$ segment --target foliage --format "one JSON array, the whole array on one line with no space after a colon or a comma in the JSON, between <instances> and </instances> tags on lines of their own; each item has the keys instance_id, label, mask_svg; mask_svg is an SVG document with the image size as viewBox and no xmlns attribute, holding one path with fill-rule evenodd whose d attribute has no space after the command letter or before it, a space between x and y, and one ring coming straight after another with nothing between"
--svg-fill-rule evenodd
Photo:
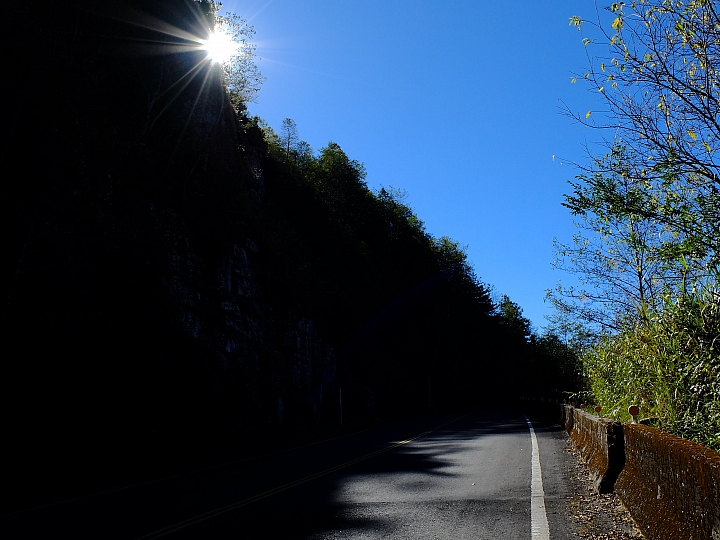
<instances>
[{"instance_id":1,"label":"foliage","mask_svg":"<svg viewBox=\"0 0 720 540\"><path fill-rule=\"evenodd\" d=\"M615 18L609 33L598 20L593 26L609 46L608 53L590 59L590 68L581 78L600 93L608 107L607 114L593 114L591 118L574 115L580 122L593 127L612 131L613 135L608 154L594 162L589 173L619 174L628 186L627 192L608 192L621 206L624 213L651 219L668 228L669 233L664 240L663 253L668 261L685 258L687 263L700 269L714 268L718 263L720 198L717 153L720 140L720 127L716 121L720 110L720 33L715 1L685 0L675 1L646 0L629 3L613 3L609 9ZM575 16L570 22L582 30L586 22ZM618 146L623 149L621 160L614 159ZM586 44L595 43L586 37Z\"/></svg>"},{"instance_id":2,"label":"foliage","mask_svg":"<svg viewBox=\"0 0 720 540\"><path fill-rule=\"evenodd\" d=\"M529 340L532 333L531 324L529 320L523 316L521 307L509 299L508 295L503 295L498 304L498 308L502 316L503 324L513 333L517 335L519 339L525 341Z\"/></svg>"},{"instance_id":3,"label":"foliage","mask_svg":"<svg viewBox=\"0 0 720 540\"><path fill-rule=\"evenodd\" d=\"M599 333L594 329L578 318L572 307L566 307L562 304L554 303L555 312L546 317L549 323L545 329L546 334L554 335L560 339L579 359L593 347L597 344Z\"/></svg>"},{"instance_id":4,"label":"foliage","mask_svg":"<svg viewBox=\"0 0 720 540\"><path fill-rule=\"evenodd\" d=\"M615 2L607 9L612 15L608 30L601 15L593 24L575 16L570 23L583 32L583 42L589 48L603 42L609 52L589 57L589 70L580 78L601 94L608 111L573 115L579 122L596 129L612 130L613 138L607 142L607 152L582 169L565 204L577 219L581 230L571 246L557 244L560 267L580 275L590 287L581 291L560 288L550 295L563 318L573 314L579 322L599 323L595 345L584 352L585 373L595 398L609 415L623 418L627 405L640 404L644 415L654 415L663 428L720 449L720 422L716 341L719 336L717 287L720 250L720 199L717 152L720 147L720 128L716 122L720 111L720 22L714 0L640 0L629 3Z\"/></svg>"},{"instance_id":5,"label":"foliage","mask_svg":"<svg viewBox=\"0 0 720 540\"><path fill-rule=\"evenodd\" d=\"M583 374L583 369L581 357L574 343L569 343L550 330L539 336L533 336L531 343L534 349L534 358L531 366L532 370L532 381L536 388L549 389L554 389L555 398L569 397L584 391L587 387L587 382Z\"/></svg>"},{"instance_id":6,"label":"foliage","mask_svg":"<svg viewBox=\"0 0 720 540\"><path fill-rule=\"evenodd\" d=\"M580 231L573 236L573 244L564 244L555 239L554 244L556 256L553 267L579 276L579 288L558 285L554 291L548 291L547 296L559 312L573 312L578 319L597 332L618 330L619 321L629 318L645 320L648 310L657 309L662 300L660 294L669 289L676 290L680 281L680 270L667 255L667 243L676 244L676 236L654 218L639 213L635 208L642 207L648 193L623 174L624 150L616 145L608 157L596 160L597 166L606 168L608 172L579 175L576 181L570 183L573 189L564 204L576 218L575 224Z\"/></svg>"},{"instance_id":7,"label":"foliage","mask_svg":"<svg viewBox=\"0 0 720 540\"><path fill-rule=\"evenodd\" d=\"M639 405L643 415L657 418L659 427L720 450L720 356L718 347L720 338L720 297L715 290L692 291L674 302L667 296L665 307L642 324L628 324L616 335L604 336L598 346L585 356L585 368L595 399L609 417L628 419L627 406Z\"/></svg>"},{"instance_id":8,"label":"foliage","mask_svg":"<svg viewBox=\"0 0 720 540\"><path fill-rule=\"evenodd\" d=\"M279 292L278 303L291 298L321 321L355 375L378 397L378 410L404 410L412 405L417 410L473 406L506 395L537 393L547 383L546 394L574 389L577 367L571 368L573 376L565 376L567 355L577 358L569 349L535 336L520 308L505 296L497 305L491 300L489 288L477 279L463 246L446 236L433 237L406 201L407 193L391 187L369 190L363 165L349 158L336 143L331 142L314 156L299 138L295 121L285 119L279 135L269 126L262 126L269 149L265 169L268 215L262 230L274 241L271 251L283 256L271 264L271 289Z\"/></svg>"},{"instance_id":9,"label":"foliage","mask_svg":"<svg viewBox=\"0 0 720 540\"><path fill-rule=\"evenodd\" d=\"M235 14L216 15L221 5L213 0L209 0L212 9L216 14L213 27L214 32L220 31L226 33L237 44L237 48L228 61L222 65L225 79L233 104L240 109L244 109L246 103L255 101L261 86L265 80L256 64L257 56L255 52L257 47L252 41L255 34L254 27L248 24L247 20Z\"/></svg>"}]
</instances>

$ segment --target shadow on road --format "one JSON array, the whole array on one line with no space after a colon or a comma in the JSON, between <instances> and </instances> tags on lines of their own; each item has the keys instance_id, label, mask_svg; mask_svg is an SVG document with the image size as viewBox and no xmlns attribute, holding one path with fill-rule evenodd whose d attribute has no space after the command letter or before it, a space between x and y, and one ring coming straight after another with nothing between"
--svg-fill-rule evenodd
<instances>
[{"instance_id":1,"label":"shadow on road","mask_svg":"<svg viewBox=\"0 0 720 540\"><path fill-rule=\"evenodd\" d=\"M486 447L519 444L529 453L529 429L524 416L514 409L482 411L462 416L439 416L413 419L356 433L289 451L212 469L0 518L0 536L14 538L12 532L22 532L21 537L65 537L117 539L139 538L155 531L173 532L147 538L346 538L389 537L402 529L404 534L429 513L436 519L461 515L473 520L492 510L505 518L530 503L519 502L526 494L503 487L482 491L466 482L469 451L474 461L482 461L492 454L499 462L488 465L500 475L511 469L528 478L529 456L519 455L509 468L502 453L485 453ZM550 422L533 422L536 432L561 430ZM190 524L185 520L200 517ZM507 436L510 441L497 442Z\"/></svg>"},{"instance_id":2,"label":"shadow on road","mask_svg":"<svg viewBox=\"0 0 720 540\"><path fill-rule=\"evenodd\" d=\"M489 508L497 505L499 512L507 512L509 505L499 497L475 497L462 500L462 494L442 493L439 489L442 479L454 476L457 457L471 446L480 452L489 437L529 434L527 422L520 412L509 410L493 410L467 415L412 442L255 503L239 511L230 513L203 525L200 536L218 538L300 538L304 539L394 537L402 527L407 533L407 519L417 508L403 501L415 498L441 511L443 506L462 506L461 512L477 514L479 507ZM536 431L555 431L555 426L545 423L533 423ZM198 530L187 530L183 538L197 537ZM400 440L386 439L388 445Z\"/></svg>"}]
</instances>

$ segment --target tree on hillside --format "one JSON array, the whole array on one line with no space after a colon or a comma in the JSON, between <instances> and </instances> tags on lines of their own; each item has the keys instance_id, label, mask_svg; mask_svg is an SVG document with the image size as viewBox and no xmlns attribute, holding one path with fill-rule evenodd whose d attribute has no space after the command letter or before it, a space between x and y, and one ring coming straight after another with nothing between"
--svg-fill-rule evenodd
<instances>
[{"instance_id":1,"label":"tree on hillside","mask_svg":"<svg viewBox=\"0 0 720 540\"><path fill-rule=\"evenodd\" d=\"M229 92L234 106L240 110L244 110L246 103L254 101L265 79L262 75L257 65L256 45L252 42L255 32L254 27L248 24L247 20L235 14L217 15L222 4L214 0L201 0L200 3L209 4L210 12L215 14L213 24L209 31L216 33L220 32L226 34L236 45L230 57L221 67L224 73Z\"/></svg>"},{"instance_id":2,"label":"tree on hillside","mask_svg":"<svg viewBox=\"0 0 720 540\"><path fill-rule=\"evenodd\" d=\"M285 118L282 122L280 134L280 139L282 147L285 153L286 162L290 162L291 153L296 153L299 142L299 137L296 123L290 118Z\"/></svg>"},{"instance_id":3,"label":"tree on hillside","mask_svg":"<svg viewBox=\"0 0 720 540\"><path fill-rule=\"evenodd\" d=\"M331 142L326 147L321 149L314 166L309 173L310 181L325 199L329 209L334 212L337 218L342 222L354 221L361 217L358 206L371 194L365 181L366 172L362 163L349 158L337 143Z\"/></svg>"},{"instance_id":4,"label":"tree on hillside","mask_svg":"<svg viewBox=\"0 0 720 540\"><path fill-rule=\"evenodd\" d=\"M530 320L523 316L522 309L519 305L512 301L507 295L503 295L498 304L498 309L501 316L502 323L513 335L518 337L527 342L532 335L532 329Z\"/></svg>"},{"instance_id":5,"label":"tree on hillside","mask_svg":"<svg viewBox=\"0 0 720 540\"><path fill-rule=\"evenodd\" d=\"M375 196L383 211L388 229L388 231L393 238L399 238L401 230L404 226L413 232L411 233L416 240L422 242L430 242L430 235L426 232L424 223L418 217L410 207L404 202L407 198L407 193L403 190L394 188L391 186L387 188L383 187L376 192Z\"/></svg>"},{"instance_id":6,"label":"tree on hillside","mask_svg":"<svg viewBox=\"0 0 720 540\"><path fill-rule=\"evenodd\" d=\"M433 243L434 249L437 254L438 260L440 267L443 271L451 270L457 272L467 274L471 273L470 265L467 260L466 246L462 246L456 241L447 236L433 239Z\"/></svg>"}]
</instances>

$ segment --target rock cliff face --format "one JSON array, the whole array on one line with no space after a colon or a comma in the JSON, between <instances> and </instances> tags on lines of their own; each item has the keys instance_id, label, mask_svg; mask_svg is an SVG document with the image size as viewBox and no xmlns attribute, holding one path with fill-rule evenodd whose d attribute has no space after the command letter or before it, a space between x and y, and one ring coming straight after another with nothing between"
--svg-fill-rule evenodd
<instances>
[{"instance_id":1,"label":"rock cliff face","mask_svg":"<svg viewBox=\"0 0 720 540\"><path fill-rule=\"evenodd\" d=\"M8 69L14 76L5 115L13 124L3 148L1 167L7 188L2 201L3 368L6 385L2 405L9 418L7 427L20 468L34 462L87 470L123 455L122 462L156 453L189 453L214 444L241 447L253 439L327 430L339 421L336 355L309 313L276 304L264 276L266 264L260 219L265 189L261 166L267 149L256 124L235 114L225 92L219 70L169 32L202 36L208 25L207 7L198 2L108 1L97 7L70 0L17 4L15 16L3 20L3 34L17 54ZM17 20L33 20L33 25L18 27Z\"/></svg>"}]
</instances>

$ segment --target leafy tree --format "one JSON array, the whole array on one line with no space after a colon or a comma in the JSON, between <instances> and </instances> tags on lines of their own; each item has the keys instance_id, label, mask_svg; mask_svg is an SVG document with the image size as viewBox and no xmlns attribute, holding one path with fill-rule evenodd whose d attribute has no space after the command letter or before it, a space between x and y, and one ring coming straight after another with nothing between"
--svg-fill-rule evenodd
<instances>
[{"instance_id":1,"label":"leafy tree","mask_svg":"<svg viewBox=\"0 0 720 540\"><path fill-rule=\"evenodd\" d=\"M503 295L498 304L498 308L502 318L502 323L514 334L521 337L525 341L529 341L532 334L531 322L527 318L523 316L521 307L510 299L507 295Z\"/></svg>"},{"instance_id":2,"label":"leafy tree","mask_svg":"<svg viewBox=\"0 0 720 540\"><path fill-rule=\"evenodd\" d=\"M244 110L246 103L255 101L256 97L265 78L261 74L257 65L256 45L251 41L255 34L254 27L248 24L247 20L235 14L217 15L222 4L213 0L203 0L210 4L211 12L216 13L212 28L208 31L222 32L228 35L235 43L236 47L229 60L221 66L224 73L229 92L233 103L238 110Z\"/></svg>"},{"instance_id":3,"label":"leafy tree","mask_svg":"<svg viewBox=\"0 0 720 540\"><path fill-rule=\"evenodd\" d=\"M555 335L571 350L579 357L583 355L598 343L599 336L598 332L587 324L577 317L574 309L564 307L562 304L554 303L555 311L554 313L546 317L549 323L545 328L545 333Z\"/></svg>"},{"instance_id":4,"label":"leafy tree","mask_svg":"<svg viewBox=\"0 0 720 540\"><path fill-rule=\"evenodd\" d=\"M583 356L584 366L594 398L612 415L620 417L630 401L639 400L645 412L657 416L662 427L707 444L718 446L717 355L714 344L717 337L718 285L720 254L720 163L716 154L720 147L720 22L714 0L638 0L627 4L619 1L608 8L612 16L605 28L601 16L593 24L574 16L570 22L584 33L583 41L588 47L596 43L587 33L598 36L609 52L589 57L590 68L581 78L604 98L608 111L574 115L580 122L597 129L611 130L613 136L607 143L607 152L584 168L565 204L591 234L572 247L560 246L560 254L570 257L570 269L583 275L600 290L591 300L605 302L614 318L611 332L604 333ZM573 310L569 303L557 302L562 314Z\"/></svg>"},{"instance_id":5,"label":"leafy tree","mask_svg":"<svg viewBox=\"0 0 720 540\"><path fill-rule=\"evenodd\" d=\"M409 206L404 202L407 198L407 192L403 190L394 188L391 186L387 188L382 187L375 195L385 214L385 225L390 236L396 239L400 237L400 233L403 227L407 227L410 233L415 240L423 243L430 242L430 235L426 232L424 224Z\"/></svg>"},{"instance_id":6,"label":"leafy tree","mask_svg":"<svg viewBox=\"0 0 720 540\"><path fill-rule=\"evenodd\" d=\"M607 106L607 113L574 114L580 122L595 128L609 130L614 134L605 158L611 158L613 150L619 145L623 148L623 160L605 159L594 161L588 172L618 174L638 189L608 193L626 212L651 219L667 227L674 238L666 237L663 253L666 260L705 269L708 274L717 266L720 255L720 173L717 152L720 147L720 125L717 120L720 111L720 24L715 1L699 0L639 0L630 3L616 2L608 8L614 19L607 30L599 18L594 24L574 16L570 22L581 30L591 25L591 33L608 46L608 52L590 58L590 69L580 77L601 94ZM583 40L587 47L599 41L584 36ZM640 192L646 195L639 197L629 197Z\"/></svg>"},{"instance_id":7,"label":"leafy tree","mask_svg":"<svg viewBox=\"0 0 720 540\"><path fill-rule=\"evenodd\" d=\"M310 181L319 192L324 197L330 211L334 213L337 219L346 226L362 216L358 211L364 200L371 195L365 180L366 172L362 163L349 158L337 143L331 142L326 147L321 149L315 165L310 172Z\"/></svg>"},{"instance_id":8,"label":"leafy tree","mask_svg":"<svg viewBox=\"0 0 720 540\"><path fill-rule=\"evenodd\" d=\"M290 161L290 157L291 153L296 153L298 150L299 139L297 126L293 119L286 118L282 121L282 125L280 135L280 139L282 147L285 152L286 161Z\"/></svg>"},{"instance_id":9,"label":"leafy tree","mask_svg":"<svg viewBox=\"0 0 720 540\"><path fill-rule=\"evenodd\" d=\"M574 192L567 196L564 204L577 219L575 223L580 231L574 235L572 245L554 241L556 256L553 267L579 276L580 287L564 287L559 283L554 291L547 291L547 297L561 313L574 313L577 318L599 331L617 329L619 320L625 317L647 319L647 314L662 304L662 292L677 285L678 275L666 261L663 250L667 242L674 243L678 240L657 220L627 208L627 201L642 201L648 196L638 185L616 170L622 166L622 148L614 148L611 156L617 160L607 173L596 172L591 175L579 175L577 182L570 182Z\"/></svg>"},{"instance_id":10,"label":"leafy tree","mask_svg":"<svg viewBox=\"0 0 720 540\"><path fill-rule=\"evenodd\" d=\"M452 271L469 275L472 271L467 259L466 246L462 246L456 241L446 236L433 239L433 248L437 255L440 267L443 271L452 270Z\"/></svg>"},{"instance_id":11,"label":"leafy tree","mask_svg":"<svg viewBox=\"0 0 720 540\"><path fill-rule=\"evenodd\" d=\"M298 141L296 150L297 154L297 162L301 173L305 172L307 168L313 161L313 156L314 152L311 146L308 142L304 141Z\"/></svg>"},{"instance_id":12,"label":"leafy tree","mask_svg":"<svg viewBox=\"0 0 720 540\"><path fill-rule=\"evenodd\" d=\"M564 204L578 218L580 231L569 245L556 242L556 267L580 275L581 287L573 288L558 287L547 295L561 312L569 310L598 329L618 330L620 317L647 320L649 313L662 309L665 294L680 294L693 284L706 284L715 277L718 262L720 202L715 152L718 145L718 64L717 17L714 2L681 0L676 2L645 0L629 3L613 3L608 9L613 19L607 30L600 19L592 23L573 16L570 23L586 34L588 25L595 40L584 35L583 42L588 48L604 42L609 52L589 58L589 69L581 78L602 95L608 107L606 112L574 115L579 122L597 129L612 130L613 139L608 142L607 152L582 170Z\"/></svg>"},{"instance_id":13,"label":"leafy tree","mask_svg":"<svg viewBox=\"0 0 720 540\"><path fill-rule=\"evenodd\" d=\"M532 378L532 389L553 390L556 397L573 395L584 390L586 383L583 376L583 367L580 355L577 349L563 340L553 332L547 332L541 336L535 336L532 341L532 361L529 368Z\"/></svg>"}]
</instances>

